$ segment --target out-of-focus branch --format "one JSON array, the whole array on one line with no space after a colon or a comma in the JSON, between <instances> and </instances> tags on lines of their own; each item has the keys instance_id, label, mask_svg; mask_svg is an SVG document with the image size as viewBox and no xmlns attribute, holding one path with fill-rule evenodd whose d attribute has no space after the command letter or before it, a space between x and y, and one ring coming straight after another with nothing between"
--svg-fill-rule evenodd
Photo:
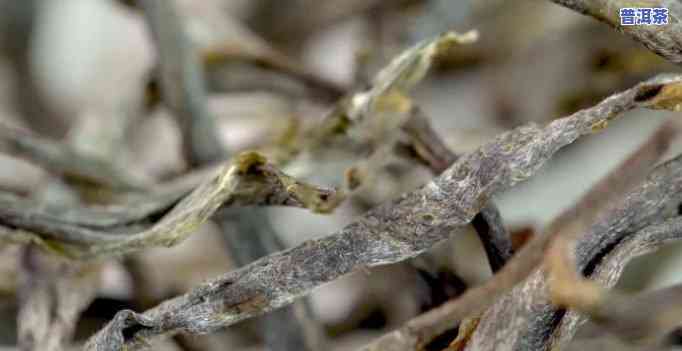
<instances>
[{"instance_id":1,"label":"out-of-focus branch","mask_svg":"<svg viewBox=\"0 0 682 351\"><path fill-rule=\"evenodd\" d=\"M583 278L577 270L574 253L576 240L565 237L556 240L549 249L545 260L549 276L549 289L552 302L562 307L570 308L587 316L597 324L610 332L631 343L657 345L670 342L669 336L680 324L682 286L678 285L653 292L636 295L630 295L614 290L608 290L597 282ZM616 267L611 268L612 272L602 271L601 274L619 274L625 263L634 256L654 251L665 244L682 238L682 222L679 217L665 222L648 227L633 236L625 246L616 248L610 255L610 259L616 261ZM618 252L626 249L630 252ZM607 264L614 265L607 260Z\"/></svg>"},{"instance_id":2,"label":"out-of-focus branch","mask_svg":"<svg viewBox=\"0 0 682 351\"><path fill-rule=\"evenodd\" d=\"M216 330L290 304L298 298L307 295L314 288L359 268L395 263L420 254L450 236L453 230L468 224L492 196L531 176L557 151L580 137L602 129L607 122L636 107L663 108L660 100L674 101L680 98L668 92L669 87L679 85L682 80L679 76L667 75L657 77L610 97L594 107L555 121L543 128L531 125L505 133L476 151L465 156L427 185L376 208L334 234L318 239L307 241L296 247L270 255L200 286L187 294L170 300L142 314L126 310L120 312L106 327L91 338L85 346L86 350L117 350L123 347L135 349L156 337L182 331L201 334ZM517 281L506 282L518 268L511 265L513 259L501 271L502 285L493 279L493 288L484 288L484 296L480 296L480 289L473 289L455 304L447 304L421 316L369 347L375 349L400 345L420 346L445 330L456 326L459 320L488 306L491 297L498 296Z\"/></svg>"},{"instance_id":3,"label":"out-of-focus branch","mask_svg":"<svg viewBox=\"0 0 682 351\"><path fill-rule=\"evenodd\" d=\"M198 53L194 51L190 42L183 30L180 19L171 2L163 0L142 0L141 4L156 38L160 56L161 80L161 91L167 104L179 115L184 134L185 152L189 164L196 166L213 162L229 157L228 151L220 142L213 117L209 115L206 104L203 70ZM239 239L240 245L246 245L253 250L242 254L232 246L230 252L237 258L237 264L246 264L268 253L268 248L263 241L275 241L275 233L261 228L262 220L253 216L247 209L241 212L236 222L242 227L258 224L256 232L233 233L227 229L235 221L226 219L223 214L217 214L217 222L222 225L223 234L229 241L235 234ZM303 323L293 312L293 308L279 311L276 315L266 317L264 322L268 328L265 331L268 347L284 350L301 350L306 346ZM340 203L341 196L333 196L329 193L311 192L310 188L290 178L280 177L285 187L283 191L299 195L298 200L319 212L327 212ZM254 193L262 193L267 190L267 184L252 184L250 189ZM320 81L313 81L312 75L302 75L303 71L297 71L298 75L305 77L306 81L321 84ZM271 193L266 198L277 198L279 194ZM209 216L216 210L216 206L211 206ZM294 65L288 65L288 71L294 70ZM288 320L288 324L282 324L283 320ZM284 345L276 344L284 341Z\"/></svg>"},{"instance_id":4,"label":"out-of-focus branch","mask_svg":"<svg viewBox=\"0 0 682 351\"><path fill-rule=\"evenodd\" d=\"M53 256L46 255L36 247L28 245L24 250L21 264L19 294L21 309L18 317L19 329L19 344L22 350L49 351L61 351L67 346L73 334L81 312L85 309L94 296L97 289L96 279L96 269L87 269L81 265L73 262L64 262Z\"/></svg>"},{"instance_id":5,"label":"out-of-focus branch","mask_svg":"<svg viewBox=\"0 0 682 351\"><path fill-rule=\"evenodd\" d=\"M668 312L676 312L679 308L679 300L680 292L678 287L674 287L670 290L664 290L633 297L625 297L626 301L619 306L615 311L609 311L597 309L593 312L586 311L588 315L608 313L608 317L594 318L595 322L624 339L632 341L647 341L651 343L667 343L667 335L673 327L679 326L679 319L669 320ZM682 221L677 217L647 227L622 240L608 253L598 265L591 276L593 284L603 284L603 288L609 288L616 284L627 263L637 257L654 252L668 244L678 242L682 235ZM572 338L579 326L586 321L586 316L579 314L574 311L570 311L564 317L554 333L551 341L553 347L561 347L566 345ZM608 294L620 295L616 300L601 299L600 303L617 307L616 302L622 302L623 296L616 292L608 292ZM669 293L673 292L674 299ZM678 310L675 317L679 316ZM642 317L641 313L647 314Z\"/></svg>"},{"instance_id":6,"label":"out-of-focus branch","mask_svg":"<svg viewBox=\"0 0 682 351\"><path fill-rule=\"evenodd\" d=\"M81 117L69 132L64 145L25 134L24 138L20 137L21 132L6 127L2 133L9 143L22 156L29 157L56 172L58 176L49 178L44 187L31 194L31 200L33 209L14 206L23 202L9 195L3 197L4 207L25 219L35 215L32 210L37 208L38 215L45 214L40 209L45 208L70 210L81 206L81 203L108 203L111 199L109 190L141 191L143 184L131 175L120 165L118 156L130 126L139 115L135 112L139 106L135 93L118 96L114 110L104 107L94 108L99 112L95 116L88 114L86 110L81 111ZM49 240L43 240L37 234L17 230L9 234L10 238L23 235L29 239L24 249L24 259L19 262L24 281L19 312L19 343L22 350L64 350L73 337L75 326L82 312L95 297L99 278L99 264L71 261L42 251L38 248L55 249L59 244L51 245ZM81 218L95 219L92 213L86 213ZM47 212L49 220L60 221L58 214L51 218Z\"/></svg>"},{"instance_id":7,"label":"out-of-focus branch","mask_svg":"<svg viewBox=\"0 0 682 351\"><path fill-rule=\"evenodd\" d=\"M295 61L267 46L261 50L250 50L245 47L232 47L227 45L203 49L200 54L202 62L207 74L207 87L214 93L238 91L270 91L290 97L309 97L323 103L331 103L344 96L345 88L306 69ZM150 75L147 85L147 105L153 106L160 102L158 73L154 72ZM297 90L289 84L287 79L292 79L303 86L296 85Z\"/></svg>"},{"instance_id":8,"label":"out-of-focus branch","mask_svg":"<svg viewBox=\"0 0 682 351\"><path fill-rule=\"evenodd\" d=\"M156 198L152 195L145 201L134 202L124 205L90 206L86 207L77 205L69 206L57 206L53 205L39 206L33 201L6 193L0 193L0 203L3 207L1 217L20 217L31 218L32 222L43 223L47 226L53 225L57 227L61 224L65 226L80 226L95 229L112 229L132 225L138 222L144 223L147 218L156 215L161 215L170 210L187 192Z\"/></svg>"},{"instance_id":9,"label":"out-of-focus branch","mask_svg":"<svg viewBox=\"0 0 682 351\"><path fill-rule=\"evenodd\" d=\"M53 229L61 231L73 226L95 229L103 229L115 231L125 231L121 228L138 223L143 224L148 217L164 215L176 204L195 189L208 182L220 172L221 168L211 168L150 188L148 192L131 194L125 202L103 206L36 206L33 201L7 193L0 193L0 203L2 207L0 217L6 218L7 223L19 226L23 218L35 223L43 223ZM267 206L287 206L307 208L315 212L325 213L332 210L343 200L343 194L335 190L319 188L292 178L268 163L257 167L258 174L253 174L248 177L249 185L236 189L234 198L222 204L223 207L256 205ZM246 153L241 156L243 162L253 158L258 164L265 160L258 155ZM41 224L26 224L26 229L37 229Z\"/></svg>"},{"instance_id":10,"label":"out-of-focus branch","mask_svg":"<svg viewBox=\"0 0 682 351\"><path fill-rule=\"evenodd\" d=\"M130 192L119 194L113 194L115 199L105 205L89 204L85 206L36 206L30 201L8 193L0 193L0 204L9 211L20 211L33 218L91 228L115 231L127 226L147 223L151 217L163 216L175 205L195 189L215 176L222 168L213 166L186 173L179 177L163 183L153 185L138 192ZM279 196L271 199L264 199L262 203L247 201L241 205L271 205L304 206L301 202L295 198L285 199L286 203L275 203ZM326 192L328 197L336 199L341 195L330 190L318 189L322 197ZM273 182L268 183L274 193L284 186L273 178ZM307 187L304 183L300 183L303 188Z\"/></svg>"},{"instance_id":11,"label":"out-of-focus branch","mask_svg":"<svg viewBox=\"0 0 682 351\"><path fill-rule=\"evenodd\" d=\"M461 320L481 312L503 294L529 275L541 261L546 247L550 240L550 236L539 236L528 244L494 276L481 286L468 290L460 297L413 319L401 328L384 336L368 346L364 350L379 350L385 348L400 350L407 350L422 347L446 330L456 327ZM655 82L660 79L666 80L673 76L662 76L640 84L633 88L610 97L593 107L578 112L569 117L550 123L547 128L566 137L574 138L581 134L576 128L586 120L590 120L589 124L583 125L584 130L597 131L607 126L608 122L623 112L638 106L653 108L669 108L672 101L678 101L676 90L679 82L667 85L661 81ZM513 147L505 143L499 146L498 152L505 153L505 149ZM489 150L485 147L473 154L485 153ZM461 165L461 161L455 164L446 174ZM480 183L473 188L486 187L487 183ZM575 229L568 226L561 229L569 232ZM512 173L524 177L525 173L521 171ZM513 161L523 163L523 158ZM471 174L469 170L461 175ZM572 222L577 226L583 223ZM574 129L569 131L564 128Z\"/></svg>"},{"instance_id":12,"label":"out-of-focus branch","mask_svg":"<svg viewBox=\"0 0 682 351\"><path fill-rule=\"evenodd\" d=\"M202 54L204 64L209 71L219 69L219 67L232 62L244 61L262 68L283 74L292 78L302 83L310 95L325 103L333 102L342 97L345 91L344 87L317 75L301 66L301 65L288 57L270 48L265 49L257 52L249 52L245 51L240 48L222 47L212 48L214 49L205 50Z\"/></svg>"},{"instance_id":13,"label":"out-of-focus branch","mask_svg":"<svg viewBox=\"0 0 682 351\"><path fill-rule=\"evenodd\" d=\"M24 243L22 259L18 263L20 275L18 326L18 345L25 350L47 350L62 351L72 339L76 324L82 311L87 307L94 297L97 289L97 265L89 267L80 263L66 260L46 253L39 248L48 248L47 242L37 237ZM78 201L72 189L56 178L51 178L44 188L33 193L33 199L41 205L69 206ZM34 235L24 232L14 233L14 235Z\"/></svg>"},{"instance_id":14,"label":"out-of-focus branch","mask_svg":"<svg viewBox=\"0 0 682 351\"><path fill-rule=\"evenodd\" d=\"M48 205L38 206L31 200L9 193L0 192L0 204L9 213L24 213L25 216L49 222L58 222L97 229L110 229L129 225L145 221L148 217L165 214L179 201L193 190L214 176L219 172L220 167L211 167L189 173L165 183L154 185L137 192L117 194L114 203L103 205L90 204L83 206L76 204L69 206ZM283 205L285 204L270 203L266 201L260 205ZM297 206L297 201L293 200L285 205ZM79 154L75 154L75 158L84 157ZM84 184L76 182L77 186ZM334 196L330 191L329 196Z\"/></svg>"},{"instance_id":15,"label":"out-of-focus branch","mask_svg":"<svg viewBox=\"0 0 682 351\"><path fill-rule=\"evenodd\" d=\"M145 188L145 181L137 179L124 169L118 167L108 160L103 160L80 153L65 144L50 140L33 134L28 131L6 125L0 124L0 147L8 154L25 158L48 170L75 181L109 188L113 190L128 191L140 191Z\"/></svg>"},{"instance_id":16,"label":"out-of-focus branch","mask_svg":"<svg viewBox=\"0 0 682 351\"><path fill-rule=\"evenodd\" d=\"M41 93L39 87L40 82L36 78L33 70L31 56L33 37L43 2L36 0L27 0L18 2L8 2L0 4L0 51L8 58L13 70L16 74L14 78L15 87L13 90L16 110L23 120L33 129L44 135L60 137L66 133L68 126L63 119L51 110Z\"/></svg>"},{"instance_id":17,"label":"out-of-focus branch","mask_svg":"<svg viewBox=\"0 0 682 351\"><path fill-rule=\"evenodd\" d=\"M71 341L81 312L89 305L96 293L98 265L87 265L58 258L41 251L35 244L44 248L53 247L34 233L3 226L0 232L11 240L24 244L22 259L18 262L19 280L18 346L23 350L37 350L60 351L66 349ZM97 187L102 189L118 191L140 190L145 184L107 160L108 154L101 158L86 156L76 150L78 141L83 142L87 140L70 140L70 144L60 144L5 126L0 126L0 136L2 147L13 156L25 157L40 164L71 183L79 183L71 189L55 178L50 178L45 188L31 193L34 200L42 206L69 206L78 201L74 191L83 187ZM38 21L43 1L29 1L2 3L2 18L10 18L11 26L3 29L3 43L12 43L8 55L16 74L18 111L22 119L35 130L56 137L63 137L68 127L48 105L42 95L33 71L31 55L33 34ZM101 128L99 135L114 134L113 140L122 135L130 120L129 116L120 116L107 128ZM85 130L78 124L75 129L80 135L91 134L92 129ZM103 147L106 143L100 138L94 138L100 143L91 150ZM119 124L124 127L117 130Z\"/></svg>"},{"instance_id":18,"label":"out-of-focus branch","mask_svg":"<svg viewBox=\"0 0 682 351\"><path fill-rule=\"evenodd\" d=\"M144 12L149 27L157 46L161 74L160 81L160 87L164 102L173 112L180 123L183 134L184 152L191 165L199 165L218 162L224 160L225 152L216 132L216 122L208 110L206 103L206 89L204 80L202 63L198 52L193 46L187 34L173 1L157 0L140 0L139 4Z\"/></svg>"},{"instance_id":19,"label":"out-of-focus branch","mask_svg":"<svg viewBox=\"0 0 682 351\"><path fill-rule=\"evenodd\" d=\"M653 0L642 2L640 6L653 7L659 7L668 9L668 24L660 26L648 26L644 25L630 26L621 26L619 12L621 8L633 7L641 3L624 0L550 0L553 2L594 18L627 35L646 46L650 50L676 64L682 63L682 27L680 21L682 17L682 4L675 0Z\"/></svg>"},{"instance_id":20,"label":"out-of-focus branch","mask_svg":"<svg viewBox=\"0 0 682 351\"><path fill-rule=\"evenodd\" d=\"M249 21L252 26L266 37L281 42L295 42L303 39L329 25L337 23L354 15L378 10L382 8L395 8L415 0L398 0L388 1L366 0L362 1L352 0L342 2L324 3L307 0L300 0L292 1L287 8L281 8L278 3L271 0L255 1L255 9Z\"/></svg>"},{"instance_id":21,"label":"out-of-focus branch","mask_svg":"<svg viewBox=\"0 0 682 351\"><path fill-rule=\"evenodd\" d=\"M199 55L202 65L206 70L207 87L214 92L222 92L251 90L272 91L286 95L297 94L299 89L292 89L288 84L281 82L291 78L298 83L302 83L303 94L325 103L330 103L335 101L343 95L346 89L342 86L313 72L294 59L276 49L234 18L221 14L223 22L229 22L230 32L225 38L220 38L220 34L206 46L199 49ZM159 72L152 72L147 82L147 89L148 105L155 105L160 101L159 90ZM247 73L248 77L241 79L235 75L235 71L241 71L245 64L249 66ZM126 0L125 5L133 6L132 2ZM208 28L214 29L209 23Z\"/></svg>"},{"instance_id":22,"label":"out-of-focus branch","mask_svg":"<svg viewBox=\"0 0 682 351\"><path fill-rule=\"evenodd\" d=\"M136 226L147 226L154 216L164 216L192 190L186 192L163 194L150 194L148 199L132 201L125 205L99 206L38 206L32 201L9 194L0 194L0 219L5 224L28 230L67 232L78 232L81 228L83 233L93 232L90 230L102 230L112 232L125 232ZM263 167L263 173L257 177L247 177L247 185L234 190L234 197L222 203L221 207L258 205L273 206L287 206L307 208L315 212L325 213L330 211L342 201L343 194L335 190L318 188L290 177L271 166ZM212 178L207 177L207 183Z\"/></svg>"}]
</instances>

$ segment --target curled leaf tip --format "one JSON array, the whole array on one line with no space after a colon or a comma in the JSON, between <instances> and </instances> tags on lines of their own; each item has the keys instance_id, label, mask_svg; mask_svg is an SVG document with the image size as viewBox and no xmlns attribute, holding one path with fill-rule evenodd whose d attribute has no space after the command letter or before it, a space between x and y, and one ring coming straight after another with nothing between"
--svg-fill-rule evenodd
<instances>
[{"instance_id":1,"label":"curled leaf tip","mask_svg":"<svg viewBox=\"0 0 682 351\"><path fill-rule=\"evenodd\" d=\"M319 213L323 214L330 213L345 199L345 194L341 191L336 189L332 190L319 189L310 185L302 183L295 183L287 186L286 190L290 193L292 197L297 198L301 203L303 207L308 209L315 213Z\"/></svg>"},{"instance_id":2,"label":"curled leaf tip","mask_svg":"<svg viewBox=\"0 0 682 351\"><path fill-rule=\"evenodd\" d=\"M332 212L345 200L346 194L341 190L335 190L328 193L320 193L314 205L311 209L314 213L323 214L327 214Z\"/></svg>"},{"instance_id":3,"label":"curled leaf tip","mask_svg":"<svg viewBox=\"0 0 682 351\"><path fill-rule=\"evenodd\" d=\"M478 33L475 29L462 34L452 31L446 32L434 38L420 42L411 48L406 50L400 55L391 61L391 63L379 72L374 79L374 88L371 95L379 95L391 90L397 90L402 92L406 92L423 79L431 66L435 58L454 47L461 45L469 44L476 41L478 37Z\"/></svg>"},{"instance_id":4,"label":"curled leaf tip","mask_svg":"<svg viewBox=\"0 0 682 351\"><path fill-rule=\"evenodd\" d=\"M676 82L674 83L656 86L650 89L650 96L648 100L645 104L649 107L655 109L663 109L677 112L682 110L682 82Z\"/></svg>"},{"instance_id":5,"label":"curled leaf tip","mask_svg":"<svg viewBox=\"0 0 682 351\"><path fill-rule=\"evenodd\" d=\"M470 44L476 42L479 38L479 32L474 29L461 34L454 31L449 31L444 34L441 40L441 44Z\"/></svg>"},{"instance_id":6,"label":"curled leaf tip","mask_svg":"<svg viewBox=\"0 0 682 351\"><path fill-rule=\"evenodd\" d=\"M240 173L248 173L254 170L255 167L264 166L267 162L267 158L263 155L257 152L253 151L246 151L239 154L235 159L235 163Z\"/></svg>"}]
</instances>

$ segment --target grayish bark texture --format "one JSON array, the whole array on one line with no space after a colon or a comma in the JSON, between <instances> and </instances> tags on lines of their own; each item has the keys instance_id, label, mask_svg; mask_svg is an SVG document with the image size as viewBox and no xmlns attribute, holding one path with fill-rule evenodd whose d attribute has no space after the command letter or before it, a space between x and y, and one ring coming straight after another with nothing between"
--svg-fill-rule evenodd
<instances>
[{"instance_id":1,"label":"grayish bark texture","mask_svg":"<svg viewBox=\"0 0 682 351\"><path fill-rule=\"evenodd\" d=\"M681 82L680 76L668 75L655 78L606 99L594 107L555 121L542 128L530 125L505 133L476 151L464 156L445 172L424 187L377 207L336 233L319 239L307 241L296 247L270 255L202 285L185 295L169 300L146 312L121 311L106 327L88 341L85 350L117 350L124 346L133 349L143 346L153 338L181 331L192 333L207 333L289 304L318 286L358 268L394 263L418 255L449 236L458 228L469 223L492 196L531 176L558 150L584 135L592 134L626 111L638 107L667 108L680 100L667 87L675 86ZM422 335L412 335L410 324L379 341L375 347L391 350L391 345L409 343L417 345L453 326L464 316L481 309L474 303L463 311L449 310L447 305L435 310L436 314L452 315Z\"/></svg>"}]
</instances>

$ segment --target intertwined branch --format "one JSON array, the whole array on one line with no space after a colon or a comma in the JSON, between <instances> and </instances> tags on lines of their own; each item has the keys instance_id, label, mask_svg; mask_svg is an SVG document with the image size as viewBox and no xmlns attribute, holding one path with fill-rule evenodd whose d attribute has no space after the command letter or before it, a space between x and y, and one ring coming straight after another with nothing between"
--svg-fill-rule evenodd
<instances>
[{"instance_id":1,"label":"intertwined branch","mask_svg":"<svg viewBox=\"0 0 682 351\"><path fill-rule=\"evenodd\" d=\"M6 237L13 240L32 241L44 247L70 257L84 259L128 253L152 246L171 246L183 240L222 206L267 205L290 205L309 208L315 211L327 211L339 203L341 195L333 190L321 189L296 180L268 164L260 154L247 152L239 155L234 161L225 166L173 206L171 202L147 212L150 216L163 212L163 217L151 224L125 216L129 212L122 213L117 211L85 209L70 209L70 217L64 217L44 209L34 208L25 201L14 199L7 201L0 216ZM89 216L93 214L100 221L125 225L106 229L98 228Z\"/></svg>"},{"instance_id":2,"label":"intertwined branch","mask_svg":"<svg viewBox=\"0 0 682 351\"><path fill-rule=\"evenodd\" d=\"M554 242L580 240L580 245L576 252L581 258L581 266L588 273L602 256L610 251L613 244L621 239L615 235L624 236L653 221L669 214L663 210L679 200L674 189L679 188L679 157L649 172L652 166L665 152L678 131L675 123L665 123L651 138L617 168L591 188L574 206L556 218L548 227L544 236L536 240L544 242L546 246L553 246ZM556 310L549 303L547 285L548 279L543 268L534 267L534 272L524 281L490 307L482 317L479 326L470 343L470 348L493 349L509 347L544 347L556 324L556 320L561 318L561 311ZM538 255L554 260L556 251L550 248L546 251L538 250ZM531 328L506 328L509 321L531 325ZM614 203L620 204L612 209Z\"/></svg>"},{"instance_id":3,"label":"intertwined branch","mask_svg":"<svg viewBox=\"0 0 682 351\"><path fill-rule=\"evenodd\" d=\"M590 191L569 211L560 216L540 235L515 254L493 197L535 174L556 152L583 136L597 132L629 110L643 108L679 111L682 103L682 75L660 75L543 127L532 124L506 132L469 154L460 156L450 151L408 95L432 65L437 56L456 46L476 41L476 31L461 35L449 32L409 48L378 73L367 90L349 93L309 72L271 48L243 55L225 49L201 51L194 47L175 8L164 0L135 1L143 11L159 53L158 72L151 80L160 90L160 97L182 126L185 159L190 167L203 167L168 183L156 184L136 177L119 164L77 151L75 147L0 125L0 145L7 152L27 158L70 184L69 191L106 190L110 195L106 205L83 204L61 207L8 193L0 193L0 239L27 245L21 263L25 300L22 304L20 338L23 347L57 349L71 336L77 316L93 296L92 290L75 291L88 285L84 278L86 261L139 252L149 247L177 245L210 219L217 221L238 268L141 313L124 310L85 343L84 350L131 350L145 348L151 341L180 332L206 334L267 312L265 340L270 346L284 343L287 349L314 349L306 338L308 317L294 316L294 309L284 309L320 286L356 270L399 262L428 254L430 249L470 224L477 230L495 276L479 287L470 288L461 296L419 316L362 349L367 350L420 350L446 331L460 328L450 350L544 349L565 346L586 316L616 336L642 341L653 347L670 345L677 323L679 286L645 295L631 296L606 289L614 284L627 261L679 238L682 227L674 209L680 202L681 156L651 169L679 132L675 123L664 124L634 155ZM329 114L315 127L296 136L287 151L270 161L256 151L233 155L219 142L215 120L207 108L203 64L218 66L236 57L287 74L313 90L322 90L323 101L338 100ZM263 214L244 206L293 206L327 214L360 187L372 184L372 173L398 154L427 166L437 176L425 186L375 207L339 231L285 250ZM666 6L671 13L671 24L664 27L619 27L616 9L631 4L627 1L555 0L559 4L594 17L627 34L672 62L682 63L679 23L682 7L677 1L646 1L646 6ZM316 187L283 172L290 161L316 153L338 142L353 152L360 150L363 158L346 172L344 191ZM51 261L36 246L74 261Z\"/></svg>"},{"instance_id":4,"label":"intertwined branch","mask_svg":"<svg viewBox=\"0 0 682 351\"><path fill-rule=\"evenodd\" d=\"M404 350L422 347L447 330L455 327L464 319L480 313L504 293L530 274L542 259L544 250L549 241L549 237L539 237L524 247L505 267L482 286L468 290L460 297L413 319L403 327L384 336L366 349L377 350L385 348L400 350ZM545 129L547 133L556 133L555 137L560 140L564 137L576 138L580 135L603 128L621 113L638 106L660 108L673 101L677 84L672 76L664 76L650 80L622 93L611 96L592 108L580 111L569 117L550 123ZM538 148L556 146L558 142L536 140ZM510 154L502 154L519 157L523 160L530 159L530 155L523 156ZM489 156L489 150L485 147L474 154L482 152ZM516 170L522 175L527 175L531 171ZM511 148L513 144L504 142L504 145ZM665 82L672 78L670 87ZM536 164L531 170L538 169Z\"/></svg>"},{"instance_id":5,"label":"intertwined branch","mask_svg":"<svg viewBox=\"0 0 682 351\"><path fill-rule=\"evenodd\" d=\"M88 342L86 350L117 350L124 346L133 349L144 345L149 339L175 332L206 333L289 304L319 286L355 269L393 263L418 255L449 236L457 228L467 224L493 195L531 176L560 148L571 143L581 136L590 134L605 127L607 123L628 110L638 107L661 108L678 99L674 93L681 82L681 77L668 75L655 78L609 98L594 107L555 121L543 128L531 125L506 133L472 153L464 156L441 175L422 188L376 208L336 233L266 257L196 288L192 292L168 301L142 314L129 311L121 311L112 322ZM480 299L479 288L471 289L453 305L449 304L434 310L438 320L429 319L435 313L428 313L378 342L378 348L395 343L421 345L467 316L482 309L491 298ZM504 271L522 268L514 265L515 258L491 279L494 284L509 277ZM505 291L497 286L498 294ZM503 284L513 285L515 280Z\"/></svg>"}]
</instances>

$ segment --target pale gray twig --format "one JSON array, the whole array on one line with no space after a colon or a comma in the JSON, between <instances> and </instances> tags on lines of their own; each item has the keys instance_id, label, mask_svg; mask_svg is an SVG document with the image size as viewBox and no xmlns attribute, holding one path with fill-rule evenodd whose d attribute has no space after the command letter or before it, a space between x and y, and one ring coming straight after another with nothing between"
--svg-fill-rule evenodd
<instances>
[{"instance_id":1,"label":"pale gray twig","mask_svg":"<svg viewBox=\"0 0 682 351\"><path fill-rule=\"evenodd\" d=\"M164 102L172 110L180 124L183 135L184 150L187 160L193 165L203 165L207 163L214 163L225 160L225 152L216 132L216 121L209 111L206 103L207 95L203 76L204 72L199 54L191 42L173 1L159 0L140 0L139 3L145 15L149 27L156 44L161 75L160 80L160 87Z\"/></svg>"},{"instance_id":2,"label":"pale gray twig","mask_svg":"<svg viewBox=\"0 0 682 351\"><path fill-rule=\"evenodd\" d=\"M68 145L35 135L28 131L6 125L0 123L0 147L5 153L24 158L61 176L67 177L79 182L121 191L142 191L146 185L141 179L137 179L126 170L113 164L108 160L104 160L86 155L75 150Z\"/></svg>"}]
</instances>

